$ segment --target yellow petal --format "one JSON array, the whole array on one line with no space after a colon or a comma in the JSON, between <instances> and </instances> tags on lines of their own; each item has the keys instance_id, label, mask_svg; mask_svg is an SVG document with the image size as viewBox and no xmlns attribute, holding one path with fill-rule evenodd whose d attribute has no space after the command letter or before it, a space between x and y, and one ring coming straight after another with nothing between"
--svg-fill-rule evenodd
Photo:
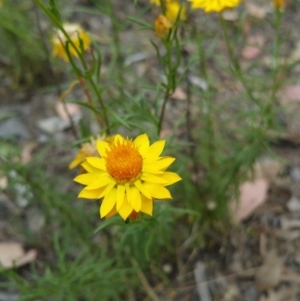
<instances>
[{"instance_id":1,"label":"yellow petal","mask_svg":"<svg viewBox=\"0 0 300 301\"><path fill-rule=\"evenodd\" d=\"M105 218L107 219L111 217L117 213L116 206L114 206L111 211L107 214Z\"/></svg>"},{"instance_id":2,"label":"yellow petal","mask_svg":"<svg viewBox=\"0 0 300 301\"><path fill-rule=\"evenodd\" d=\"M82 154L78 154L74 159L69 165L69 169L73 169L74 168L80 164L84 161L85 161L85 157L82 156Z\"/></svg>"},{"instance_id":3,"label":"yellow petal","mask_svg":"<svg viewBox=\"0 0 300 301\"><path fill-rule=\"evenodd\" d=\"M78 175L78 176L74 178L75 183L76 182L84 185L88 185L95 182L100 178L101 178L102 174L100 173L87 173L85 174Z\"/></svg>"},{"instance_id":4,"label":"yellow petal","mask_svg":"<svg viewBox=\"0 0 300 301\"><path fill-rule=\"evenodd\" d=\"M104 159L95 157L86 157L86 161L91 165L94 167L103 171L106 171L106 167Z\"/></svg>"},{"instance_id":5,"label":"yellow petal","mask_svg":"<svg viewBox=\"0 0 300 301\"><path fill-rule=\"evenodd\" d=\"M125 198L122 204L122 205L119 210L117 210L121 217L125 220L127 219L132 212L133 210L132 206L131 206L127 200L127 198Z\"/></svg>"},{"instance_id":6,"label":"yellow petal","mask_svg":"<svg viewBox=\"0 0 300 301\"><path fill-rule=\"evenodd\" d=\"M145 197L151 198L151 193L144 187L144 183L143 185L140 180L138 180L134 182L135 187L143 194L144 194Z\"/></svg>"},{"instance_id":7,"label":"yellow petal","mask_svg":"<svg viewBox=\"0 0 300 301\"><path fill-rule=\"evenodd\" d=\"M141 181L142 180L146 182L161 184L167 185L167 181L163 178L161 177L163 174L161 176L157 176L149 173L142 173Z\"/></svg>"},{"instance_id":8,"label":"yellow petal","mask_svg":"<svg viewBox=\"0 0 300 301\"><path fill-rule=\"evenodd\" d=\"M143 157L145 157L148 152L150 142L148 136L145 134L141 134L143 135L139 135L134 141L134 144L137 148L139 152L142 156Z\"/></svg>"},{"instance_id":9,"label":"yellow petal","mask_svg":"<svg viewBox=\"0 0 300 301\"><path fill-rule=\"evenodd\" d=\"M95 182L90 185L89 185L84 189L88 190L92 190L100 188L106 186L110 184L115 184L116 182L110 178L107 174L103 174L101 178L100 178Z\"/></svg>"},{"instance_id":10,"label":"yellow petal","mask_svg":"<svg viewBox=\"0 0 300 301\"><path fill-rule=\"evenodd\" d=\"M86 161L81 164L81 165L87 172L91 173L95 173L102 172L101 170L96 168L91 165Z\"/></svg>"},{"instance_id":11,"label":"yellow petal","mask_svg":"<svg viewBox=\"0 0 300 301\"><path fill-rule=\"evenodd\" d=\"M100 207L100 216L101 218L108 215L111 211L115 205L116 203L116 195L117 191L116 189L112 189L104 198Z\"/></svg>"},{"instance_id":12,"label":"yellow petal","mask_svg":"<svg viewBox=\"0 0 300 301\"><path fill-rule=\"evenodd\" d=\"M119 210L122 205L124 201L125 195L125 186L123 185L118 185L117 190L117 203L116 208L117 206L117 211L119 211Z\"/></svg>"},{"instance_id":13,"label":"yellow petal","mask_svg":"<svg viewBox=\"0 0 300 301\"><path fill-rule=\"evenodd\" d=\"M116 134L118 135L115 135L114 140L114 142L119 142L117 143L123 144L124 140L124 139L120 134Z\"/></svg>"},{"instance_id":14,"label":"yellow petal","mask_svg":"<svg viewBox=\"0 0 300 301\"><path fill-rule=\"evenodd\" d=\"M151 199L146 198L145 196L141 195L142 202L140 211L145 213L151 216L152 216L153 212L153 200Z\"/></svg>"},{"instance_id":15,"label":"yellow petal","mask_svg":"<svg viewBox=\"0 0 300 301\"><path fill-rule=\"evenodd\" d=\"M101 192L101 193L98 197L98 198L102 198L103 197L113 189L115 185L115 183L109 183L108 185L101 188L99 188L104 190Z\"/></svg>"},{"instance_id":16,"label":"yellow petal","mask_svg":"<svg viewBox=\"0 0 300 301\"><path fill-rule=\"evenodd\" d=\"M153 160L158 159L158 158L161 154L165 146L165 140L160 140L158 141L157 141L150 146L146 157L147 160Z\"/></svg>"},{"instance_id":17,"label":"yellow petal","mask_svg":"<svg viewBox=\"0 0 300 301\"><path fill-rule=\"evenodd\" d=\"M176 173L174 172L164 172L160 177L164 179L165 181L166 179L167 184L164 184L164 186L167 186L175 183L183 179Z\"/></svg>"},{"instance_id":18,"label":"yellow petal","mask_svg":"<svg viewBox=\"0 0 300 301\"><path fill-rule=\"evenodd\" d=\"M101 198L99 196L104 189L105 188L99 188L101 189L91 190L87 190L83 189L79 194L78 197L80 198L93 199L97 199Z\"/></svg>"},{"instance_id":19,"label":"yellow petal","mask_svg":"<svg viewBox=\"0 0 300 301\"><path fill-rule=\"evenodd\" d=\"M130 187L130 199L128 195L127 196L128 201L136 212L139 212L141 208L141 195L139 191L136 187L132 186L134 187Z\"/></svg>"},{"instance_id":20,"label":"yellow petal","mask_svg":"<svg viewBox=\"0 0 300 301\"><path fill-rule=\"evenodd\" d=\"M143 172L158 174L160 173L170 166L175 160L175 158L171 157L163 157L154 163L148 164L144 164L143 168Z\"/></svg>"},{"instance_id":21,"label":"yellow petal","mask_svg":"<svg viewBox=\"0 0 300 301\"><path fill-rule=\"evenodd\" d=\"M172 199L171 195L169 191L169 190L162 186L157 184L148 183L144 183L144 187L150 192L152 197L156 199Z\"/></svg>"},{"instance_id":22,"label":"yellow petal","mask_svg":"<svg viewBox=\"0 0 300 301\"><path fill-rule=\"evenodd\" d=\"M132 199L131 192L131 188L129 184L130 183L125 183L125 189L127 197L128 200Z\"/></svg>"},{"instance_id":23,"label":"yellow petal","mask_svg":"<svg viewBox=\"0 0 300 301\"><path fill-rule=\"evenodd\" d=\"M110 147L109 148L109 143L108 143L104 141L98 140L97 143L97 149L99 154L103 159L103 156L107 155L106 154L106 149L107 151Z\"/></svg>"}]
</instances>

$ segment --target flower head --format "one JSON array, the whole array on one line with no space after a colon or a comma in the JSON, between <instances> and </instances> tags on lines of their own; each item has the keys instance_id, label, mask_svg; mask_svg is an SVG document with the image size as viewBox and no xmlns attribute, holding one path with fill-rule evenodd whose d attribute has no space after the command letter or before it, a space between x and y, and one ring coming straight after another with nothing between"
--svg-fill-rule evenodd
<instances>
[{"instance_id":1,"label":"flower head","mask_svg":"<svg viewBox=\"0 0 300 301\"><path fill-rule=\"evenodd\" d=\"M79 24L74 24L66 23L62 25L65 31L66 31L74 45L68 44L70 55L74 57L78 57L78 52L82 53L81 46L82 45L84 51L88 50L91 44L91 40L89 36ZM53 46L53 53L52 51L53 56L59 57L65 60L65 61L69 61L66 49L67 45L67 39L63 32L57 29L51 41ZM74 46L77 48L75 50Z\"/></svg>"},{"instance_id":2,"label":"flower head","mask_svg":"<svg viewBox=\"0 0 300 301\"><path fill-rule=\"evenodd\" d=\"M124 220L131 216L135 217L140 211L152 216L154 199L171 199L171 195L166 187L182 179L175 172L167 172L166 169L173 163L175 159L171 157L160 157L165 144L164 140L158 141L150 145L148 136L145 134L139 136L133 141L120 135L116 135L111 143L103 141L97 141L97 148L100 158L96 157L87 157L85 162L81 165L88 173L76 177L74 181L87 186L80 192L78 197L90 199L103 199L100 209L100 216L108 218L118 213Z\"/></svg>"},{"instance_id":3,"label":"flower head","mask_svg":"<svg viewBox=\"0 0 300 301\"><path fill-rule=\"evenodd\" d=\"M188 0L188 1L192 2L192 8L198 9L197 8L203 9L206 13L217 12L222 12L223 10L233 8L239 5L242 0Z\"/></svg>"},{"instance_id":4,"label":"flower head","mask_svg":"<svg viewBox=\"0 0 300 301\"><path fill-rule=\"evenodd\" d=\"M164 1L166 12L165 10L165 15L168 19L169 20L173 22L177 20L178 14L180 13L179 19L182 20L186 20L186 6L181 4L178 0L163 0L163 3ZM161 4L160 0L150 0L150 3L152 3L156 5L156 6L160 6Z\"/></svg>"},{"instance_id":5,"label":"flower head","mask_svg":"<svg viewBox=\"0 0 300 301\"><path fill-rule=\"evenodd\" d=\"M157 5L155 6L160 6L161 5L160 0L150 0L150 3Z\"/></svg>"},{"instance_id":6,"label":"flower head","mask_svg":"<svg viewBox=\"0 0 300 301\"><path fill-rule=\"evenodd\" d=\"M165 14L167 18L171 21L176 21L179 13L180 13L179 19L182 20L186 20L186 7L185 5L181 5L179 1L175 0L176 1L172 0L166 2L166 12Z\"/></svg>"},{"instance_id":7,"label":"flower head","mask_svg":"<svg viewBox=\"0 0 300 301\"><path fill-rule=\"evenodd\" d=\"M172 28L172 24L167 17L163 15L159 15L156 19L154 23L154 31L156 36L163 39L167 37L170 29Z\"/></svg>"},{"instance_id":8,"label":"flower head","mask_svg":"<svg viewBox=\"0 0 300 301\"><path fill-rule=\"evenodd\" d=\"M86 157L94 156L98 156L99 157L96 145L97 141L101 141L103 140L109 143L111 142L114 136L108 137L102 136L98 136L96 139L93 137L90 138L90 142L83 143L78 151L77 155L75 157L69 165L69 169L73 169L81 164L85 161L86 161ZM85 172L83 168L83 172L81 173Z\"/></svg>"},{"instance_id":9,"label":"flower head","mask_svg":"<svg viewBox=\"0 0 300 301\"><path fill-rule=\"evenodd\" d=\"M285 8L286 4L287 1L285 0L273 0L273 5L276 9L281 10L283 10Z\"/></svg>"}]
</instances>

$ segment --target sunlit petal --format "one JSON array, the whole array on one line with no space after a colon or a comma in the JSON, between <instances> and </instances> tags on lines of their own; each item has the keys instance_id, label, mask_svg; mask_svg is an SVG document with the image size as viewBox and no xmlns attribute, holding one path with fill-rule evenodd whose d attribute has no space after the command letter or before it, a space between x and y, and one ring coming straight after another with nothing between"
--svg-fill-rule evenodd
<instances>
[{"instance_id":1,"label":"sunlit petal","mask_svg":"<svg viewBox=\"0 0 300 301\"><path fill-rule=\"evenodd\" d=\"M112 209L105 217L107 219L111 217L117 213L116 207L115 205Z\"/></svg>"},{"instance_id":2,"label":"sunlit petal","mask_svg":"<svg viewBox=\"0 0 300 301\"><path fill-rule=\"evenodd\" d=\"M109 143L108 143L104 141L97 141L97 149L99 154L102 158L105 157L106 153L106 150L109 149Z\"/></svg>"},{"instance_id":3,"label":"sunlit petal","mask_svg":"<svg viewBox=\"0 0 300 301\"><path fill-rule=\"evenodd\" d=\"M103 171L93 166L86 161L81 164L81 165L84 169L85 170L89 173L98 173Z\"/></svg>"},{"instance_id":4,"label":"sunlit petal","mask_svg":"<svg viewBox=\"0 0 300 301\"><path fill-rule=\"evenodd\" d=\"M142 203L140 211L152 216L153 212L153 200L151 199L146 198L145 196L141 195Z\"/></svg>"},{"instance_id":5,"label":"sunlit petal","mask_svg":"<svg viewBox=\"0 0 300 301\"><path fill-rule=\"evenodd\" d=\"M116 195L117 191L116 189L112 189L104 198L100 207L100 216L101 218L105 216L107 216L107 214L111 212L116 203Z\"/></svg>"},{"instance_id":6,"label":"sunlit petal","mask_svg":"<svg viewBox=\"0 0 300 301\"><path fill-rule=\"evenodd\" d=\"M123 219L126 220L132 212L133 210L133 209L129 202L128 201L126 197L123 202L121 207L118 210L117 208L118 212Z\"/></svg>"},{"instance_id":7,"label":"sunlit petal","mask_svg":"<svg viewBox=\"0 0 300 301\"><path fill-rule=\"evenodd\" d=\"M139 212L141 208L141 196L140 191L134 186L130 188L130 199L128 196L128 202L132 205L133 209L137 212Z\"/></svg>"},{"instance_id":8,"label":"sunlit petal","mask_svg":"<svg viewBox=\"0 0 300 301\"><path fill-rule=\"evenodd\" d=\"M163 174L160 176L154 175L150 173L143 173L141 179L142 180L146 182L161 184L167 185L166 184L168 183L166 179L162 178Z\"/></svg>"},{"instance_id":9,"label":"sunlit petal","mask_svg":"<svg viewBox=\"0 0 300 301\"><path fill-rule=\"evenodd\" d=\"M171 195L168 189L167 189L163 186L156 184L148 183L144 183L144 188L148 190L146 191L150 191L151 195L154 199L172 199Z\"/></svg>"},{"instance_id":10,"label":"sunlit petal","mask_svg":"<svg viewBox=\"0 0 300 301\"><path fill-rule=\"evenodd\" d=\"M143 134L139 136L134 140L134 144L137 148L140 154L144 157L145 157L148 152L150 142L148 136L145 134Z\"/></svg>"},{"instance_id":11,"label":"sunlit petal","mask_svg":"<svg viewBox=\"0 0 300 301\"><path fill-rule=\"evenodd\" d=\"M84 189L88 190L92 190L100 188L106 186L110 184L113 184L113 186L116 182L112 179L106 174L104 174L96 181L90 185L89 185Z\"/></svg>"},{"instance_id":12,"label":"sunlit petal","mask_svg":"<svg viewBox=\"0 0 300 301\"><path fill-rule=\"evenodd\" d=\"M175 160L175 158L171 157L164 157L160 159L153 164L145 164L143 167L143 172L158 174L160 173L170 166Z\"/></svg>"},{"instance_id":13,"label":"sunlit petal","mask_svg":"<svg viewBox=\"0 0 300 301\"><path fill-rule=\"evenodd\" d=\"M118 185L117 190L117 208L118 212L119 210L122 205L124 201L125 195L125 186L123 185Z\"/></svg>"},{"instance_id":14,"label":"sunlit petal","mask_svg":"<svg viewBox=\"0 0 300 301\"><path fill-rule=\"evenodd\" d=\"M93 199L97 199L101 198L99 196L104 190L104 188L100 188L100 189L91 190L87 190L83 189L79 194L78 197L80 198Z\"/></svg>"},{"instance_id":15,"label":"sunlit petal","mask_svg":"<svg viewBox=\"0 0 300 301\"><path fill-rule=\"evenodd\" d=\"M103 197L113 189L115 185L115 183L111 183L109 184L106 186L105 186L102 188L103 190L99 196L98 198L102 198Z\"/></svg>"},{"instance_id":16,"label":"sunlit petal","mask_svg":"<svg viewBox=\"0 0 300 301\"><path fill-rule=\"evenodd\" d=\"M167 183L168 184L164 184L164 186L168 186L173 184L183 179L176 173L174 172L164 172L160 177L164 179Z\"/></svg>"},{"instance_id":17,"label":"sunlit petal","mask_svg":"<svg viewBox=\"0 0 300 301\"><path fill-rule=\"evenodd\" d=\"M81 184L86 185L88 185L95 182L101 178L102 174L100 173L85 173L87 174L82 174L75 177L74 181Z\"/></svg>"},{"instance_id":18,"label":"sunlit petal","mask_svg":"<svg viewBox=\"0 0 300 301\"><path fill-rule=\"evenodd\" d=\"M149 198L151 198L151 194L144 186L144 184L140 183L142 182L138 180L134 182L135 187L145 196Z\"/></svg>"},{"instance_id":19,"label":"sunlit petal","mask_svg":"<svg viewBox=\"0 0 300 301\"><path fill-rule=\"evenodd\" d=\"M89 164L98 169L105 171L106 169L105 163L104 159L95 157L87 157L86 160Z\"/></svg>"},{"instance_id":20,"label":"sunlit petal","mask_svg":"<svg viewBox=\"0 0 300 301\"><path fill-rule=\"evenodd\" d=\"M151 158L156 159L160 156L165 146L165 140L160 140L152 144L149 148L147 155L147 160L151 160Z\"/></svg>"}]
</instances>

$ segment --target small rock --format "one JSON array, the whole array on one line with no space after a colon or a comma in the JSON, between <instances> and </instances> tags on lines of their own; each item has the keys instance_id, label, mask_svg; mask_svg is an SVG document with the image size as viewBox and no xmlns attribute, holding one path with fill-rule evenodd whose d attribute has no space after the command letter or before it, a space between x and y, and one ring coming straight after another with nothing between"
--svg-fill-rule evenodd
<instances>
[{"instance_id":1,"label":"small rock","mask_svg":"<svg viewBox=\"0 0 300 301\"><path fill-rule=\"evenodd\" d=\"M18 141L21 140L25 140L29 138L30 134L27 128L23 122L17 117L12 117L0 123L0 139L13 138L17 139Z\"/></svg>"},{"instance_id":2,"label":"small rock","mask_svg":"<svg viewBox=\"0 0 300 301\"><path fill-rule=\"evenodd\" d=\"M296 182L300 182L300 169L299 167L295 167L293 168L292 169L290 174L292 179L292 180Z\"/></svg>"},{"instance_id":3,"label":"small rock","mask_svg":"<svg viewBox=\"0 0 300 301\"><path fill-rule=\"evenodd\" d=\"M288 209L292 212L300 212L300 199L295 196L291 196L293 197L288 201L287 205Z\"/></svg>"},{"instance_id":4,"label":"small rock","mask_svg":"<svg viewBox=\"0 0 300 301\"><path fill-rule=\"evenodd\" d=\"M208 89L208 85L207 81L206 81L203 79L197 76L191 75L189 76L188 77L188 78L191 83L192 84L200 88L205 91Z\"/></svg>"},{"instance_id":5,"label":"small rock","mask_svg":"<svg viewBox=\"0 0 300 301\"><path fill-rule=\"evenodd\" d=\"M38 121L38 126L40 130L48 134L53 134L59 131L62 131L68 128L69 128L70 124L69 122L58 117L54 116L52 117L51 117Z\"/></svg>"},{"instance_id":6,"label":"small rock","mask_svg":"<svg viewBox=\"0 0 300 301\"><path fill-rule=\"evenodd\" d=\"M23 208L27 206L29 204L29 200L33 199L33 195L30 189L30 186L22 181L22 179L17 173L15 170L10 170L8 173L9 181L10 179L13 183L14 181L13 187L15 194L15 202L16 202L18 206Z\"/></svg>"},{"instance_id":7,"label":"small rock","mask_svg":"<svg viewBox=\"0 0 300 301\"><path fill-rule=\"evenodd\" d=\"M35 208L30 208L26 213L28 224L28 226L32 233L36 234L40 232L44 226L45 224L45 218L39 210Z\"/></svg>"},{"instance_id":8,"label":"small rock","mask_svg":"<svg viewBox=\"0 0 300 301\"><path fill-rule=\"evenodd\" d=\"M164 264L162 267L163 271L167 274L170 274L173 270L172 265L168 263Z\"/></svg>"}]
</instances>

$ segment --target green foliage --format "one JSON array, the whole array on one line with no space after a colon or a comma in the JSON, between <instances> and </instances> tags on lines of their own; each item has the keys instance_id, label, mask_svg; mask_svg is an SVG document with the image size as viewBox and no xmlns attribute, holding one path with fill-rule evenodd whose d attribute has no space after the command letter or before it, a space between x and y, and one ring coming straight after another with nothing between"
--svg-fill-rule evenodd
<instances>
[{"instance_id":1,"label":"green foliage","mask_svg":"<svg viewBox=\"0 0 300 301\"><path fill-rule=\"evenodd\" d=\"M78 57L72 57L71 46L76 48L71 36L63 27L67 15L57 1L34 0L35 6L24 0L10 2L6 1L0 11L0 33L4 42L0 46L0 50L14 62L12 71L18 83L24 80L35 85L34 79L43 60L51 61L55 68L59 63L43 50L45 43L34 20L41 11L52 24L46 31L55 28L61 31L66 41L65 49L69 59L66 77L78 80L86 99L75 99L65 98L67 102L79 105L94 118L84 119L77 128L72 128L79 136L74 146L89 141L95 122L100 129L98 134L109 136L119 133L132 137L146 132L152 141L166 135L167 145L164 154L177 158L172 168L184 179L171 188L173 201L155 201L153 217L141 213L136 220L129 219L124 222L119 216L99 221L99 201L92 203L77 199L78 187L71 185L71 173L65 169L68 163L59 158L48 158L54 145L45 146L27 166L20 163L20 151L10 142L0 142L1 175L8 174L9 182L6 193L16 199L17 195L16 184L24 185L29 205L40 210L45 218L47 228L42 234L42 239L30 230L22 227L21 217L17 216L14 221L29 245L43 251L38 263L32 265L26 277L22 277L18 270L2 271L2 275L12 288L20 291L20 300L126 300L128 292L134 290L141 294L139 269L149 273L152 281L151 269L159 271L165 261L175 263L182 246L186 249L197 245L201 229L209 227L217 221L228 223L230 215L230 203L238 194L241 183L248 179L255 163L261 156L269 151L270 131L278 132L281 128L275 117L281 109L275 104L275 94L281 86L282 72L292 66L282 66L279 62L281 41L279 31L283 12L274 11L274 38L268 51L272 54L272 67L263 78L255 73L259 63L255 60L246 66L241 65L237 54L242 42L242 24L229 24L220 16L220 23L210 21L212 26L207 26L208 17L196 21L192 18L183 24L178 19L165 39L152 38L147 41L152 51L143 76L139 76L134 65L128 58L133 55L132 48L122 46L122 35L129 30L152 30L153 17L149 5L143 5L133 0L137 16L129 16L117 10L115 1L92 1L91 7L76 7L71 10L110 21L107 41L100 43L94 38L92 49L84 54L84 42L77 33L79 41ZM172 94L184 90L186 95L184 100L172 100ZM155 76L147 77L150 68L156 69ZM53 167L52 174L46 172L48 164ZM10 117L2 115L0 121Z\"/></svg>"},{"instance_id":2,"label":"green foliage","mask_svg":"<svg viewBox=\"0 0 300 301\"><path fill-rule=\"evenodd\" d=\"M46 54L45 56L43 41L36 25L39 12L36 7L33 6L31 1L25 0L15 1L5 1L4 2L0 10L0 36L1 38L0 51L7 59L10 67L7 71L8 75L12 77L15 85L25 84L26 85L34 85L38 76L41 76L46 66L45 63Z\"/></svg>"}]
</instances>

